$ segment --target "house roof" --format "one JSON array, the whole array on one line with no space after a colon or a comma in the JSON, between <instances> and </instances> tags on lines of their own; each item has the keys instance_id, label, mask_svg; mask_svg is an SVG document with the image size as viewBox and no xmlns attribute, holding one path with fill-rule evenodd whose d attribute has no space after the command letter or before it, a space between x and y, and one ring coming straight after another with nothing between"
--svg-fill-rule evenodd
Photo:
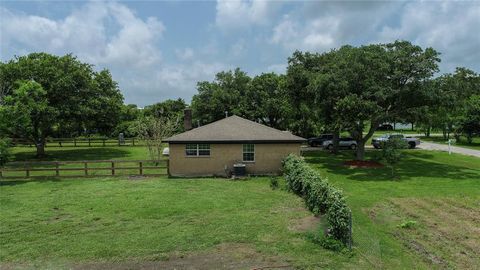
<instances>
[{"instance_id":1,"label":"house roof","mask_svg":"<svg viewBox=\"0 0 480 270\"><path fill-rule=\"evenodd\" d=\"M165 141L171 143L211 142L222 143L254 142L259 143L276 143L303 142L307 139L294 135L289 132L275 129L234 115L200 127L175 135L164 140Z\"/></svg>"}]
</instances>

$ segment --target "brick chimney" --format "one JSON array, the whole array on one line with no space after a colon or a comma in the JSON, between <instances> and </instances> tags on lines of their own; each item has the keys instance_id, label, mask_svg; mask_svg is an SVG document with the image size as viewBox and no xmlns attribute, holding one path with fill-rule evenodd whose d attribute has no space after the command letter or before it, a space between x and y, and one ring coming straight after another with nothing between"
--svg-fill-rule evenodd
<instances>
[{"instance_id":1,"label":"brick chimney","mask_svg":"<svg viewBox=\"0 0 480 270\"><path fill-rule=\"evenodd\" d=\"M184 130L187 131L192 129L192 110L190 108L186 108L184 111Z\"/></svg>"}]
</instances>

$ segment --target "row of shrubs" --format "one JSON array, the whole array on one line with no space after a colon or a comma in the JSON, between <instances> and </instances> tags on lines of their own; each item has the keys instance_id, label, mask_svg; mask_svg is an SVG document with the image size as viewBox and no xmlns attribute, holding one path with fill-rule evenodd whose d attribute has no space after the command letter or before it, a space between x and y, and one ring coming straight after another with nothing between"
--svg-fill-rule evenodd
<instances>
[{"instance_id":1,"label":"row of shrubs","mask_svg":"<svg viewBox=\"0 0 480 270\"><path fill-rule=\"evenodd\" d=\"M291 154L283 160L283 167L288 190L304 198L307 208L316 215L326 215L328 227L328 233L327 237L332 237L349 246L351 245L351 211L347 205L342 191L334 187L325 179L324 179L300 157L292 154Z\"/></svg>"}]
</instances>

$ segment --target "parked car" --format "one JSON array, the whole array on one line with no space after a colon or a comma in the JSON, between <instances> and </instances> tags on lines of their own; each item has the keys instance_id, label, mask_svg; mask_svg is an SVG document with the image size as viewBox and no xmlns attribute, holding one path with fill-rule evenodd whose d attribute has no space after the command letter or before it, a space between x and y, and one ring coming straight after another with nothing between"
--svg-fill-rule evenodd
<instances>
[{"instance_id":1,"label":"parked car","mask_svg":"<svg viewBox=\"0 0 480 270\"><path fill-rule=\"evenodd\" d=\"M318 146L322 146L324 142L325 141L329 140L333 140L333 134L321 134L320 136L316 137L309 138L308 141L309 146L314 147Z\"/></svg>"},{"instance_id":2,"label":"parked car","mask_svg":"<svg viewBox=\"0 0 480 270\"><path fill-rule=\"evenodd\" d=\"M339 141L339 148L347 148L353 150L355 150L357 147L357 142L352 138L340 138ZM334 149L333 148L333 140L327 140L323 142L323 148L330 150Z\"/></svg>"},{"instance_id":3,"label":"parked car","mask_svg":"<svg viewBox=\"0 0 480 270\"><path fill-rule=\"evenodd\" d=\"M411 150L420 144L420 140L417 138L408 136L406 137L402 134L386 134L379 137L375 138L372 139L372 144L374 148L378 149L382 148L385 143L386 142L391 139L395 138L399 138L407 142L408 145Z\"/></svg>"},{"instance_id":4,"label":"parked car","mask_svg":"<svg viewBox=\"0 0 480 270\"><path fill-rule=\"evenodd\" d=\"M390 124L384 124L380 125L377 129L377 130L382 131L390 131L394 130L394 127Z\"/></svg>"}]
</instances>

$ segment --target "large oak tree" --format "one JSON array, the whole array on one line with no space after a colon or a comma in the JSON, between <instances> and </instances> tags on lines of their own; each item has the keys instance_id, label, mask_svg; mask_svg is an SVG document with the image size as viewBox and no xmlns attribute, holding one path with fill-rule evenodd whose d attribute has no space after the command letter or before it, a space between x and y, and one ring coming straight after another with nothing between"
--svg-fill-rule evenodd
<instances>
[{"instance_id":1,"label":"large oak tree","mask_svg":"<svg viewBox=\"0 0 480 270\"><path fill-rule=\"evenodd\" d=\"M7 127L8 136L28 139L37 145L37 154L43 156L45 141L48 136L73 136L94 133L108 135L118 123L123 101L123 97L119 90L116 82L111 78L111 74L106 70L95 72L91 65L80 61L72 55L58 56L42 53L33 53L25 56L17 57L0 65L1 92L0 106L12 106L21 96L19 91L21 87L30 89L29 91L39 94L35 98L41 98L42 104L56 112L49 114L48 125L42 125L31 128L38 129L38 137L34 139L25 129L9 129L18 122L0 123L0 126ZM39 85L35 86L21 82L32 81ZM21 125L34 124L36 121L27 122ZM4 119L1 121L16 121L13 119Z\"/></svg>"}]
</instances>

